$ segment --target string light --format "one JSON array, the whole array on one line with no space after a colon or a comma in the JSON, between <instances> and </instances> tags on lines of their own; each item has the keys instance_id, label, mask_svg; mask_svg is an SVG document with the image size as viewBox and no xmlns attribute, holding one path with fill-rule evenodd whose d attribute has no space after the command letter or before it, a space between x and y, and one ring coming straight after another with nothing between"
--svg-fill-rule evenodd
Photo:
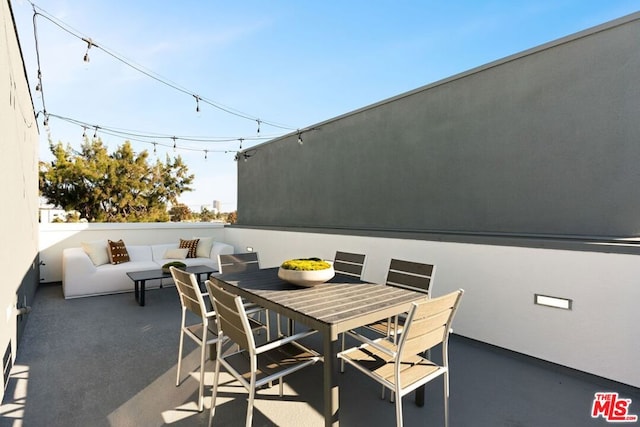
<instances>
[{"instance_id":1,"label":"string light","mask_svg":"<svg viewBox=\"0 0 640 427\"><path fill-rule=\"evenodd\" d=\"M126 59L121 55L102 46L102 44L99 45L90 38L81 35L67 24L61 21L31 2L34 12L33 18L34 26L34 35L36 38L36 51L38 54L36 26L36 17L39 16L49 21L61 29L87 43L87 49L83 59L85 62L89 62L89 52L90 48L94 47L101 50L115 59L141 73L173 89L189 95L196 97L196 111L199 112L200 108L200 102L205 103L219 110L238 117L258 122L258 128L261 123L277 128L285 130L295 130L295 128L277 123L258 119L251 115L198 95L193 95L194 91L190 91L151 71Z\"/></svg>"},{"instance_id":2,"label":"string light","mask_svg":"<svg viewBox=\"0 0 640 427\"><path fill-rule=\"evenodd\" d=\"M49 133L49 120L52 116L79 126L83 127L82 136L86 138L88 129L94 128L93 139L98 138L98 128L102 134L123 137L130 141L136 141L154 145L154 154L157 154L157 142L147 140L153 138L171 138L174 151L178 149L190 151L202 150L202 148L182 147L177 145L178 136L160 136L153 134L142 135L117 129L87 123L65 117L48 114L45 104L41 68L39 42L36 22L38 17L46 19L63 30L85 42L87 46L83 59L86 63L90 61L89 52L92 47L98 48L115 59L155 80L181 92L187 93L196 99L196 112L200 112L200 105L201 101L227 113L257 122L257 136L245 138L229 137L180 137L181 140L217 143L239 141L242 151L244 139L255 140L265 140L284 136L282 135L261 136L261 128L263 123L270 126L287 130L295 129L280 124L262 120L207 99L195 94L147 70L136 64L132 64L119 55L108 50L94 42L91 38L83 36L63 22L58 20L31 2L33 9L33 25L38 69L37 70L37 78L36 91L41 92L42 110L44 117L43 123ZM210 152L238 153L234 150L221 151L205 149L205 160ZM243 154L245 161L252 154ZM172 145L158 144L168 147Z\"/></svg>"},{"instance_id":3,"label":"string light","mask_svg":"<svg viewBox=\"0 0 640 427\"><path fill-rule=\"evenodd\" d=\"M205 149L204 152L204 159L207 160L207 156L208 150Z\"/></svg>"},{"instance_id":4,"label":"string light","mask_svg":"<svg viewBox=\"0 0 640 427\"><path fill-rule=\"evenodd\" d=\"M87 43L87 49L83 59L83 61L87 63L91 61L90 60L88 53L89 53L89 49L93 46L96 46L93 42L91 38L83 38L81 39Z\"/></svg>"},{"instance_id":5,"label":"string light","mask_svg":"<svg viewBox=\"0 0 640 427\"><path fill-rule=\"evenodd\" d=\"M185 89L161 78L136 65L130 63L118 55L95 43L91 38L79 36L75 30L70 29L70 27L47 14L43 10L32 3L33 9L33 25L38 69L37 74L38 81L35 89L41 93L42 108L41 112L44 116L43 124L49 132L49 120L51 116L82 127L83 138L87 138L87 129L94 128L94 140L98 137L98 128L102 134L123 137L130 141L136 141L154 145L154 154L157 154L157 142L147 140L153 138L170 138L173 142L174 152L178 149L190 151L202 151L202 148L182 147L177 145L178 136L161 136L153 134L142 135L138 132L134 133L112 128L87 123L77 120L48 113L45 104L44 98L39 45L36 18L41 17L46 19L63 30L85 42L87 46L83 61L90 62L89 51L93 46L100 49L117 60L154 79L159 82L178 90L187 93ZM262 123L282 129L295 130L292 128L259 119L204 98L189 91L189 95L196 99L196 111L200 113L200 105L201 101L230 114L255 121L257 125L257 136L244 138L230 137L179 137L184 141L192 141L218 143L240 141L240 150L242 150L244 139L255 140L265 140L284 136L282 135L260 136ZM205 149L205 159L210 152L238 153L234 150L220 151ZM244 153L243 157L245 161L253 154ZM298 136L300 142L302 131L298 130ZM40 10L45 13L37 12L36 7ZM158 144L168 147L172 145Z\"/></svg>"},{"instance_id":6,"label":"string light","mask_svg":"<svg viewBox=\"0 0 640 427\"><path fill-rule=\"evenodd\" d=\"M298 134L298 138L297 140L300 145L304 145L303 144L302 134L300 130L298 130L297 133Z\"/></svg>"},{"instance_id":7,"label":"string light","mask_svg":"<svg viewBox=\"0 0 640 427\"><path fill-rule=\"evenodd\" d=\"M234 158L235 161L239 161L241 159L245 162L251 157L256 154L257 150L258 149L252 149L244 152L237 152Z\"/></svg>"}]
</instances>

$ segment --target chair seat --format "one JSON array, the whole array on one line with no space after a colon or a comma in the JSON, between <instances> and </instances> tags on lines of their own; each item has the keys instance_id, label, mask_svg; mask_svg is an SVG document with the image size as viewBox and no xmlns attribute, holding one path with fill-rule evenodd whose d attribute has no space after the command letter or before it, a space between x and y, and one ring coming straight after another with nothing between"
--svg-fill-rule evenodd
<instances>
[{"instance_id":1,"label":"chair seat","mask_svg":"<svg viewBox=\"0 0 640 427\"><path fill-rule=\"evenodd\" d=\"M190 335L192 339L198 340L197 341L202 343L203 333L203 326L200 322L200 324L196 324L190 325L184 327L186 333ZM214 329L211 327L216 325L210 325L207 332L208 338L205 344L214 344L218 339L217 333L217 329Z\"/></svg>"},{"instance_id":2,"label":"chair seat","mask_svg":"<svg viewBox=\"0 0 640 427\"><path fill-rule=\"evenodd\" d=\"M390 318L384 319L379 321L365 326L365 328L373 331L381 335L386 336L393 336L396 332L401 335L406 319L405 315L399 315L397 318L398 323L399 324L395 325L395 318Z\"/></svg>"},{"instance_id":3,"label":"chair seat","mask_svg":"<svg viewBox=\"0 0 640 427\"><path fill-rule=\"evenodd\" d=\"M372 346L366 344L343 353L342 356L348 363L356 362L362 368L366 370L368 374L386 382L392 387L395 387L395 371L396 365L394 357ZM417 383L421 384L428 381L433 378L446 372L447 368L439 365L426 358L416 355L409 355L400 361L400 385L403 389L410 388ZM378 344L391 351L395 351L397 346L385 339L381 339L374 341Z\"/></svg>"},{"instance_id":4,"label":"chair seat","mask_svg":"<svg viewBox=\"0 0 640 427\"><path fill-rule=\"evenodd\" d=\"M266 378L283 370L297 365L304 362L314 362L318 360L318 354L311 352L294 342L286 344L258 355L257 359L256 382L258 386L267 382ZM251 375L249 360L249 355L245 350L226 357L225 360L233 366L244 379L249 379Z\"/></svg>"},{"instance_id":5,"label":"chair seat","mask_svg":"<svg viewBox=\"0 0 640 427\"><path fill-rule=\"evenodd\" d=\"M185 332L190 335L192 339L194 339L199 342L202 342L203 332L203 328L202 324L194 324L185 327ZM208 338L205 344L215 344L218 339L218 335L217 326L214 330L215 323L210 323L208 329ZM248 319L252 330L256 331L257 330L266 329L265 325L258 320L249 317Z\"/></svg>"}]
</instances>

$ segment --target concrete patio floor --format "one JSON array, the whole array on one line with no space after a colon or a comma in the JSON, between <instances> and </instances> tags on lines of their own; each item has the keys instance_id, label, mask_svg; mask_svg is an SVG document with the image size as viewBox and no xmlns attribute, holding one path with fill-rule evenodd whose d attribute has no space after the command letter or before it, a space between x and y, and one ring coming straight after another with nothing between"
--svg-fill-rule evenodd
<instances>
[{"instance_id":1,"label":"concrete patio floor","mask_svg":"<svg viewBox=\"0 0 640 427\"><path fill-rule=\"evenodd\" d=\"M180 309L177 293L173 287L149 291L145 308L136 304L132 293L64 300L59 286L47 285L39 288L0 411L0 426L207 426L210 404L213 363L207 361L204 413L197 412L197 377L186 372L198 368L197 348L189 342L186 347L188 355L183 364L183 383L175 387ZM610 425L603 418L591 419L591 409L595 392L612 391L632 400L629 413L640 414L640 390L533 359L454 335L450 345L451 389L451 427L595 426ZM253 426L322 426L322 366L318 364L286 378L285 397L279 399L276 387L259 391L255 405ZM395 405L380 399L379 385L351 369L340 376L340 418L342 426L391 426L395 424ZM214 426L244 426L247 399L245 390L223 373ZM427 386L425 407L416 407L412 395L404 397L405 426L439 426L443 425L442 380L436 380ZM316 335L307 342L319 349L321 340Z\"/></svg>"}]
</instances>

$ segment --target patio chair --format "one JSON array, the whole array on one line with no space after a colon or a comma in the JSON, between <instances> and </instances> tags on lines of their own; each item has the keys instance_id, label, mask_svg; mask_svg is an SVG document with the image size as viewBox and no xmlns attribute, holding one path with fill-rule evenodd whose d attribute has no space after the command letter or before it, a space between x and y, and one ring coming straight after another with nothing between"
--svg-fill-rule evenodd
<instances>
[{"instance_id":1,"label":"patio chair","mask_svg":"<svg viewBox=\"0 0 640 427\"><path fill-rule=\"evenodd\" d=\"M442 375L444 376L444 426L448 427L449 415L448 339L452 322L464 291L460 289L444 296L412 304L412 307L408 314L404 329L397 343L388 336L369 341L359 346L338 353L338 357L395 393L396 425L399 427L403 426L402 407L402 397L421 386ZM438 364L423 356L426 351L442 343L442 365Z\"/></svg>"},{"instance_id":2,"label":"patio chair","mask_svg":"<svg viewBox=\"0 0 640 427\"><path fill-rule=\"evenodd\" d=\"M259 346L256 345L242 299L238 296L228 292L217 286L210 281L206 281L205 285L213 299L214 306L217 313L218 336L229 339L238 345L240 351L232 353L222 353L222 340L217 342L217 354L215 362L214 380L209 425L211 427L215 412L220 370L221 364L248 391L249 395L246 419L246 425L251 427L255 394L257 389L276 380L279 380L279 396L283 396L283 388L282 377L314 364L322 358L318 353L303 346L296 341L312 334L318 331L307 331L273 340Z\"/></svg>"},{"instance_id":3,"label":"patio chair","mask_svg":"<svg viewBox=\"0 0 640 427\"><path fill-rule=\"evenodd\" d=\"M246 252L248 253L232 254L222 254L218 255L218 264L219 274L256 271L260 269L260 264L257 252ZM261 307L254 303L250 302L244 301L245 309L252 313L257 315L256 320L265 325L267 330L270 331L270 318L268 310ZM264 314L264 319L263 321L259 315Z\"/></svg>"},{"instance_id":4,"label":"patio chair","mask_svg":"<svg viewBox=\"0 0 640 427\"><path fill-rule=\"evenodd\" d=\"M204 405L203 400L204 378L205 359L207 347L216 343L221 339L218 335L215 325L216 312L208 308L213 306L205 302L206 293L202 293L198 284L195 274L186 272L171 266L170 271L176 286L180 299L182 311L176 380L176 386L179 386L185 334L200 346L200 363L198 405L199 411L203 411ZM188 311L194 314L198 321L194 323L187 324ZM252 329L263 328L263 325L252 321Z\"/></svg>"},{"instance_id":5,"label":"patio chair","mask_svg":"<svg viewBox=\"0 0 640 427\"><path fill-rule=\"evenodd\" d=\"M398 287L423 293L430 297L431 293L432 285L436 270L435 265L395 259L391 259L385 285ZM366 326L366 328L387 336L395 336L402 332L402 328L407 315L399 315L392 318L382 320Z\"/></svg>"},{"instance_id":6,"label":"patio chair","mask_svg":"<svg viewBox=\"0 0 640 427\"><path fill-rule=\"evenodd\" d=\"M336 251L335 257L333 263L334 272L354 277L361 278L364 268L366 255L339 251Z\"/></svg>"},{"instance_id":7,"label":"patio chair","mask_svg":"<svg viewBox=\"0 0 640 427\"><path fill-rule=\"evenodd\" d=\"M257 252L247 252L249 253L233 254L226 254L218 255L218 260L219 272L224 274L229 273L242 272L255 271L260 269L260 266Z\"/></svg>"},{"instance_id":8,"label":"patio chair","mask_svg":"<svg viewBox=\"0 0 640 427\"><path fill-rule=\"evenodd\" d=\"M395 259L391 259L386 280L386 285L393 286L424 293L430 298L431 287L436 269L435 265ZM406 317L406 313L389 318L364 326L364 328L387 337L391 336L396 337L402 330ZM359 340L363 336L354 330L346 332L348 335ZM342 342L342 351L345 347L345 339L343 333ZM344 363L342 360L341 365L341 372L344 372Z\"/></svg>"}]
</instances>

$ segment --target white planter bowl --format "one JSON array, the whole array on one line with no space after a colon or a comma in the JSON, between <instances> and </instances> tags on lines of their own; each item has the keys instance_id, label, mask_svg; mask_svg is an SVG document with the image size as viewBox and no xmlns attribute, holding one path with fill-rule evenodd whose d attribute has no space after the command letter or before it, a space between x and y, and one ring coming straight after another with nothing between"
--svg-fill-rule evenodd
<instances>
[{"instance_id":1,"label":"white planter bowl","mask_svg":"<svg viewBox=\"0 0 640 427\"><path fill-rule=\"evenodd\" d=\"M309 271L291 270L280 268L278 272L278 277L286 282L305 287L310 287L324 283L334 277L335 272L332 266L330 268L319 270Z\"/></svg>"}]
</instances>

